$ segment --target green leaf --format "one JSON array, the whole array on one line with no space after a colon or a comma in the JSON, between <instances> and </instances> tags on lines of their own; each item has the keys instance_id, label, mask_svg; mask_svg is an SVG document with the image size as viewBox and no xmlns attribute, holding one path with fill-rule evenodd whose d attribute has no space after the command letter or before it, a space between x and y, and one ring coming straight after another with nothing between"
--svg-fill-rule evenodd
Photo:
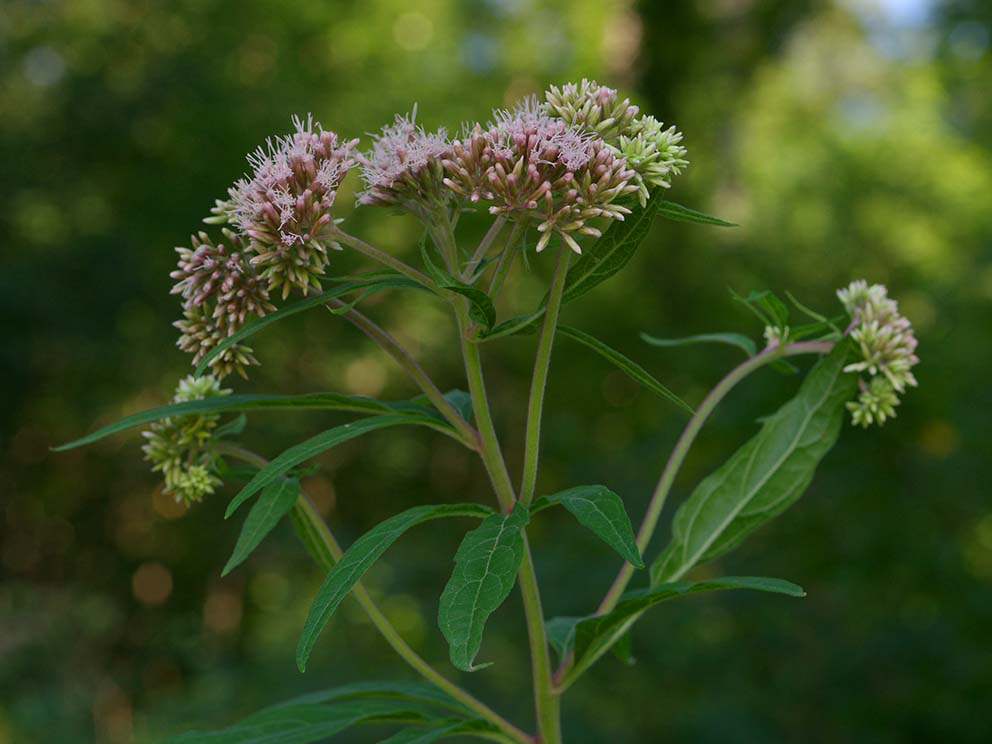
<instances>
[{"instance_id":1,"label":"green leaf","mask_svg":"<svg viewBox=\"0 0 992 744\"><path fill-rule=\"evenodd\" d=\"M715 226L728 227L735 227L739 225L721 219L689 208L667 200L662 200L658 210L660 215L670 220Z\"/></svg>"},{"instance_id":2,"label":"green leaf","mask_svg":"<svg viewBox=\"0 0 992 744\"><path fill-rule=\"evenodd\" d=\"M381 740L378 744L430 744L450 735L463 732L467 722L455 719L445 719L424 727L404 729L386 739Z\"/></svg>"},{"instance_id":3,"label":"green leaf","mask_svg":"<svg viewBox=\"0 0 992 744\"><path fill-rule=\"evenodd\" d=\"M768 290L760 291L752 291L748 296L744 297L730 289L733 299L743 304L762 321L764 325L781 329L787 326L790 314L787 306L775 294Z\"/></svg>"},{"instance_id":4,"label":"green leaf","mask_svg":"<svg viewBox=\"0 0 992 744\"><path fill-rule=\"evenodd\" d=\"M585 620L587 616L561 616L546 621L546 634L549 643L557 654L560 662L571 651L575 627L580 621Z\"/></svg>"},{"instance_id":5,"label":"green leaf","mask_svg":"<svg viewBox=\"0 0 992 744\"><path fill-rule=\"evenodd\" d=\"M479 504L446 504L442 505L427 505L411 508L384 521L357 539L328 573L310 608L297 649L297 666L303 672L315 641L338 606L373 563L408 529L420 523L443 517L456 516L489 517L493 511Z\"/></svg>"},{"instance_id":6,"label":"green leaf","mask_svg":"<svg viewBox=\"0 0 992 744\"><path fill-rule=\"evenodd\" d=\"M523 556L524 544L523 529L529 522L529 510L518 502L510 514L494 514L486 518L479 527L466 534L455 556L455 568L441 596L438 615L439 626L448 643L452 663L462 671L474 671L488 665L475 666L473 662L480 648L486 620L503 602L512 590Z\"/></svg>"},{"instance_id":7,"label":"green leaf","mask_svg":"<svg viewBox=\"0 0 992 744\"><path fill-rule=\"evenodd\" d=\"M264 328L280 320L324 304L328 301L359 290L366 290L362 298L374 292L394 288L411 288L423 290L430 289L408 278L391 275L373 277L343 284L331 290L307 297L299 301L255 319L246 324L240 330L229 336L204 356L196 367L195 374L199 376L204 373L212 360L232 345L245 340Z\"/></svg>"},{"instance_id":8,"label":"green leaf","mask_svg":"<svg viewBox=\"0 0 992 744\"><path fill-rule=\"evenodd\" d=\"M441 285L440 288L457 293L467 298L470 302L469 315L472 320L487 330L492 328L496 322L496 311L492 300L483 290L459 282Z\"/></svg>"},{"instance_id":9,"label":"green leaf","mask_svg":"<svg viewBox=\"0 0 992 744\"><path fill-rule=\"evenodd\" d=\"M655 378L642 367L624 355L592 336L576 328L565 325L558 325L558 333L579 342L596 352L622 371L629 377L660 397L673 403L682 408L690 414L694 413L693 409L684 401Z\"/></svg>"},{"instance_id":10,"label":"green leaf","mask_svg":"<svg viewBox=\"0 0 992 744\"><path fill-rule=\"evenodd\" d=\"M750 338L744 335L736 333L713 333L701 334L675 339L663 339L642 332L640 336L642 340L650 345L658 347L676 347L688 345L710 343L719 343L731 345L741 349L749 356L753 356L757 350L754 341Z\"/></svg>"},{"instance_id":11,"label":"green leaf","mask_svg":"<svg viewBox=\"0 0 992 744\"><path fill-rule=\"evenodd\" d=\"M308 704L290 705L271 708L252 715L242 721L224 729L211 731L192 731L166 740L165 744L308 744L321 741L359 724L378 722L429 722L432 713L416 703L404 700L373 700L359 699L333 705Z\"/></svg>"},{"instance_id":12,"label":"green leaf","mask_svg":"<svg viewBox=\"0 0 992 744\"><path fill-rule=\"evenodd\" d=\"M356 698L373 698L378 697L397 698L438 705L459 712L468 712L468 708L434 685L423 682L403 680L358 682L304 694L279 703L271 708L306 704L327 703Z\"/></svg>"},{"instance_id":13,"label":"green leaf","mask_svg":"<svg viewBox=\"0 0 992 744\"><path fill-rule=\"evenodd\" d=\"M533 312L525 315L515 316L497 324L488 331L477 333L472 337L474 341L489 341L508 336L515 335L532 334L537 332L538 321L544 316L546 308L542 307Z\"/></svg>"},{"instance_id":14,"label":"green leaf","mask_svg":"<svg viewBox=\"0 0 992 744\"><path fill-rule=\"evenodd\" d=\"M644 564L636 543L630 519L626 512L622 499L613 491L603 485L588 485L571 488L537 500L531 507L532 514L550 505L559 503L575 516L579 523L589 529L611 547L623 558L637 568L643 568Z\"/></svg>"},{"instance_id":15,"label":"green leaf","mask_svg":"<svg viewBox=\"0 0 992 744\"><path fill-rule=\"evenodd\" d=\"M647 235L654 219L664 201L657 191L643 207L636 205L623 221L613 221L604 234L589 247L569 270L566 277L563 301L568 302L575 300L618 272L628 263Z\"/></svg>"},{"instance_id":16,"label":"green leaf","mask_svg":"<svg viewBox=\"0 0 992 744\"><path fill-rule=\"evenodd\" d=\"M811 370L795 397L766 419L759 433L743 446L722 466L702 481L674 515L672 540L652 566L652 584L678 579L699 562L715 558L736 546L751 532L780 513L799 498L810 482L818 464L836 441L843 421L845 404L855 393L856 377L842 372L850 349L848 340L841 342Z\"/></svg>"},{"instance_id":17,"label":"green leaf","mask_svg":"<svg viewBox=\"0 0 992 744\"><path fill-rule=\"evenodd\" d=\"M89 444L126 429L168 417L197 414L201 415L237 411L272 410L331 410L373 414L392 413L411 406L408 402L389 403L362 396L352 396L335 393L311 393L299 395L274 395L254 394L222 396L167 405L132 414L76 440L53 448L54 451L63 451Z\"/></svg>"},{"instance_id":18,"label":"green leaf","mask_svg":"<svg viewBox=\"0 0 992 744\"><path fill-rule=\"evenodd\" d=\"M276 525L292 508L300 494L300 485L297 479L280 478L268 484L262 491L261 495L250 511L245 521L233 552L221 575L225 576L242 562L261 542Z\"/></svg>"},{"instance_id":19,"label":"green leaf","mask_svg":"<svg viewBox=\"0 0 992 744\"><path fill-rule=\"evenodd\" d=\"M633 641L631 633L628 631L619 637L612 646L611 649L615 657L627 666L632 666L636 664L636 660L633 649Z\"/></svg>"},{"instance_id":20,"label":"green leaf","mask_svg":"<svg viewBox=\"0 0 992 744\"><path fill-rule=\"evenodd\" d=\"M284 451L259 470L234 498L228 506L225 517L229 517L248 499L255 493L293 468L311 458L337 445L372 431L393 426L410 424L427 426L446 433L453 432L450 428L431 415L418 412L403 412L369 417L335 427L320 433Z\"/></svg>"},{"instance_id":21,"label":"green leaf","mask_svg":"<svg viewBox=\"0 0 992 744\"><path fill-rule=\"evenodd\" d=\"M732 589L749 589L801 597L806 595L801 587L783 580L758 577L726 577L708 581L669 583L624 594L614 609L605 615L588 617L575 623L572 631L564 643L564 648L573 652L573 664L562 683L565 687L590 666L627 632L635 620L648 609L662 602L679 597L701 592Z\"/></svg>"},{"instance_id":22,"label":"green leaf","mask_svg":"<svg viewBox=\"0 0 992 744\"><path fill-rule=\"evenodd\" d=\"M213 433L214 438L222 438L230 436L238 436L244 431L247 421L247 417L242 413L235 418L218 427Z\"/></svg>"}]
</instances>

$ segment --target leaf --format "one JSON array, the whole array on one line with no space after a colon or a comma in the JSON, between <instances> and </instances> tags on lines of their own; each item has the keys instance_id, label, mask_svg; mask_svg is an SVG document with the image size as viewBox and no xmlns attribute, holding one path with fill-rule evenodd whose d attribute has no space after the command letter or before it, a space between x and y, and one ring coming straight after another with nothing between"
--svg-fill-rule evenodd
<instances>
[{"instance_id":1,"label":"leaf","mask_svg":"<svg viewBox=\"0 0 992 744\"><path fill-rule=\"evenodd\" d=\"M496 322L496 311L492 300L484 291L466 284L460 282L442 285L439 288L457 293L467 298L470 302L469 315L472 320L487 330L492 328Z\"/></svg>"},{"instance_id":2,"label":"leaf","mask_svg":"<svg viewBox=\"0 0 992 744\"><path fill-rule=\"evenodd\" d=\"M531 507L532 514L550 505L559 503L575 516L579 523L589 529L611 547L623 558L637 568L643 568L644 564L635 540L631 522L620 497L607 487L600 485L587 485L571 488L539 499Z\"/></svg>"},{"instance_id":3,"label":"leaf","mask_svg":"<svg viewBox=\"0 0 992 744\"><path fill-rule=\"evenodd\" d=\"M736 333L713 333L701 334L675 339L663 339L642 332L640 336L642 340L650 345L658 347L674 347L697 344L710 343L724 343L741 349L749 356L753 356L757 351L754 341L750 338L744 335Z\"/></svg>"},{"instance_id":4,"label":"leaf","mask_svg":"<svg viewBox=\"0 0 992 744\"><path fill-rule=\"evenodd\" d=\"M408 402L389 403L363 396L353 396L334 393L310 393L299 395L276 395L254 394L222 396L161 406L130 415L76 440L53 448L53 451L63 451L89 444L126 429L172 416L258 410L331 410L373 414L394 412L410 406Z\"/></svg>"},{"instance_id":5,"label":"leaf","mask_svg":"<svg viewBox=\"0 0 992 744\"><path fill-rule=\"evenodd\" d=\"M400 731L386 739L381 740L378 744L431 744L448 735L464 731L466 721L454 719L448 719L420 728L408 728Z\"/></svg>"},{"instance_id":6,"label":"leaf","mask_svg":"<svg viewBox=\"0 0 992 744\"><path fill-rule=\"evenodd\" d=\"M359 290L368 290L362 295L362 299L373 292L394 288L411 288L425 290L430 289L410 279L391 275L373 277L343 284L331 290L307 297L299 301L255 319L246 324L238 331L226 338L203 357L196 367L195 373L198 377L204 373L212 360L232 345L245 340L264 328L280 320L324 304L328 301Z\"/></svg>"},{"instance_id":7,"label":"leaf","mask_svg":"<svg viewBox=\"0 0 992 744\"><path fill-rule=\"evenodd\" d=\"M327 575L311 605L297 649L297 666L303 672L317 637L341 602L371 566L406 530L418 524L442 517L457 516L490 517L493 511L479 504L447 504L443 505L427 505L411 508L384 521L356 540Z\"/></svg>"},{"instance_id":8,"label":"leaf","mask_svg":"<svg viewBox=\"0 0 992 744\"><path fill-rule=\"evenodd\" d=\"M719 556L737 545L751 532L783 511L801 495L813 477L816 466L834 444L841 428L846 402L852 397L856 386L855 376L842 373L849 350L849 340L841 342L811 370L795 397L765 421L760 431L722 466L701 482L686 502L681 505L674 518L672 540L652 566L652 584L679 579L697 563Z\"/></svg>"},{"instance_id":9,"label":"leaf","mask_svg":"<svg viewBox=\"0 0 992 744\"><path fill-rule=\"evenodd\" d=\"M213 433L214 438L223 438L229 436L235 436L239 435L244 431L247 421L247 417L242 413L235 418L218 427Z\"/></svg>"},{"instance_id":10,"label":"leaf","mask_svg":"<svg viewBox=\"0 0 992 744\"><path fill-rule=\"evenodd\" d=\"M801 597L806 595L801 587L783 580L758 577L726 577L708 581L669 583L624 594L614 609L605 615L588 617L576 623L566 642L565 649L573 652L573 664L562 683L563 688L568 685L599 658L618 640L625 634L636 619L646 610L662 602L679 597L701 592L730 589L750 589Z\"/></svg>"},{"instance_id":11,"label":"leaf","mask_svg":"<svg viewBox=\"0 0 992 744\"><path fill-rule=\"evenodd\" d=\"M636 205L623 221L614 220L604 234L589 247L569 270L566 276L563 303L573 301L618 272L628 263L649 232L652 222L664 200L657 191L643 207Z\"/></svg>"},{"instance_id":12,"label":"leaf","mask_svg":"<svg viewBox=\"0 0 992 744\"><path fill-rule=\"evenodd\" d=\"M165 744L309 744L324 740L357 724L377 722L426 722L431 720L430 711L415 703L404 700L373 700L359 699L333 705L305 704L280 706L259 712L227 728L211 731L192 731L166 740Z\"/></svg>"},{"instance_id":13,"label":"leaf","mask_svg":"<svg viewBox=\"0 0 992 744\"><path fill-rule=\"evenodd\" d=\"M417 412L403 412L369 417L335 427L320 433L284 451L259 470L230 503L225 514L225 519L229 517L248 499L255 493L299 464L337 445L372 431L392 426L409 424L422 425L448 433L452 430L433 416Z\"/></svg>"},{"instance_id":14,"label":"leaf","mask_svg":"<svg viewBox=\"0 0 992 744\"><path fill-rule=\"evenodd\" d=\"M764 325L784 330L788 323L790 313L788 307L776 296L770 290L758 291L752 291L748 296L744 297L730 289L733 299L743 304L762 321Z\"/></svg>"},{"instance_id":15,"label":"leaf","mask_svg":"<svg viewBox=\"0 0 992 744\"><path fill-rule=\"evenodd\" d=\"M473 662L480 648L486 620L503 602L512 590L523 555L524 545L523 528L529 523L529 510L518 502L510 514L494 514L486 518L479 527L466 534L455 556L455 568L440 598L438 620L441 631L449 643L450 657L453 664L462 671L474 671L488 665L475 666Z\"/></svg>"},{"instance_id":16,"label":"leaf","mask_svg":"<svg viewBox=\"0 0 992 744\"><path fill-rule=\"evenodd\" d=\"M619 637L612 646L611 649L615 657L627 666L632 666L636 664L636 658L633 651L633 641L631 633L628 631Z\"/></svg>"},{"instance_id":17,"label":"leaf","mask_svg":"<svg viewBox=\"0 0 992 744\"><path fill-rule=\"evenodd\" d=\"M377 697L396 698L434 704L459 712L468 712L468 708L434 685L422 682L405 680L395 681L394 680L357 682L325 690L320 690L304 694L277 704L271 708L305 704L326 703L349 699Z\"/></svg>"},{"instance_id":18,"label":"leaf","mask_svg":"<svg viewBox=\"0 0 992 744\"><path fill-rule=\"evenodd\" d=\"M261 495L250 511L244 523L233 552L221 575L225 576L242 562L260 543L293 506L300 495L300 485L297 479L280 478L268 484L262 491Z\"/></svg>"},{"instance_id":19,"label":"leaf","mask_svg":"<svg viewBox=\"0 0 992 744\"><path fill-rule=\"evenodd\" d=\"M489 341L512 335L532 334L537 332L537 322L545 315L545 307L540 307L539 309L529 314L516 316L497 324L488 331L477 333L472 337L476 342Z\"/></svg>"},{"instance_id":20,"label":"leaf","mask_svg":"<svg viewBox=\"0 0 992 744\"><path fill-rule=\"evenodd\" d=\"M558 325L558 333L579 342L596 352L622 371L629 377L660 397L673 403L682 408L690 414L694 413L693 409L684 401L655 378L642 367L624 355L592 336L576 328L565 325Z\"/></svg>"},{"instance_id":21,"label":"leaf","mask_svg":"<svg viewBox=\"0 0 992 744\"><path fill-rule=\"evenodd\" d=\"M564 659L572 648L575 626L587 616L561 616L546 621L546 635L549 643L558 655L559 660Z\"/></svg>"},{"instance_id":22,"label":"leaf","mask_svg":"<svg viewBox=\"0 0 992 744\"><path fill-rule=\"evenodd\" d=\"M673 202L662 199L658 210L660 215L670 220L691 223L725 227L736 227L739 225L721 219L689 208Z\"/></svg>"}]
</instances>

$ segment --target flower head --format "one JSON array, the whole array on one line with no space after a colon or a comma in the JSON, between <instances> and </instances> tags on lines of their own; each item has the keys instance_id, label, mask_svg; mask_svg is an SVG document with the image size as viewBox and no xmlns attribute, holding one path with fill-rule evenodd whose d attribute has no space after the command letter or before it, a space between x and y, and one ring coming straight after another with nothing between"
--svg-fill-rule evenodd
<instances>
[{"instance_id":1,"label":"flower head","mask_svg":"<svg viewBox=\"0 0 992 744\"><path fill-rule=\"evenodd\" d=\"M443 185L444 171L442 163L452 153L446 130L442 129L429 133L415 123L416 108L412 114L404 117L397 115L394 123L383 128L380 134L374 136L372 149L362 157L362 175L366 188L359 196L359 204L387 206L400 206L420 215L444 204L449 196Z\"/></svg>"},{"instance_id":2,"label":"flower head","mask_svg":"<svg viewBox=\"0 0 992 744\"><path fill-rule=\"evenodd\" d=\"M634 120L626 130L619 135L614 147L627 161L635 175L639 199L642 205L646 203L651 187L670 188L672 176L679 175L688 162L684 157L687 149L680 144L684 136L673 125L665 129L663 124L651 116L645 116Z\"/></svg>"},{"instance_id":3,"label":"flower head","mask_svg":"<svg viewBox=\"0 0 992 744\"><path fill-rule=\"evenodd\" d=\"M229 203L217 205L222 217L225 210L234 224L250 239L251 261L269 282L270 289L281 288L284 299L293 288L306 293L310 287L319 287L319 276L323 274L328 261L328 248L338 248L332 237L333 219L331 211L339 183L354 162L352 152L358 140L341 142L336 134L323 128L309 115L306 121L294 117L295 133L268 140L265 147L248 156L253 171L231 187Z\"/></svg>"},{"instance_id":4,"label":"flower head","mask_svg":"<svg viewBox=\"0 0 992 744\"><path fill-rule=\"evenodd\" d=\"M445 182L452 190L473 200L481 198L493 202L490 213L514 219L536 221L541 236L536 249L542 251L553 233L557 233L575 252L582 252L572 235L576 232L599 237L599 229L587 223L595 218L622 219L630 210L616 202L619 197L637 190L631 182L633 175L623 158L612 151L602 139L568 125L560 119L548 115L535 98L528 98L511 110L496 112L492 123L485 129L473 127L464 142L454 142L452 158L444 163L448 177Z\"/></svg>"},{"instance_id":5,"label":"flower head","mask_svg":"<svg viewBox=\"0 0 992 744\"><path fill-rule=\"evenodd\" d=\"M178 280L171 292L182 296L184 317L174 324L182 333L177 343L182 350L194 354L193 364L197 363L211 350L226 338L239 330L250 316L261 317L275 309L270 300L267 285L248 260L242 239L231 231L223 230L228 244L213 242L207 234L202 232L191 237L191 248L178 247L179 263L171 277ZM235 370L245 377L245 366L259 363L251 354L251 349L243 345L235 345L220 354L211 364L212 370L222 378Z\"/></svg>"},{"instance_id":6,"label":"flower head","mask_svg":"<svg viewBox=\"0 0 992 744\"><path fill-rule=\"evenodd\" d=\"M625 132L638 113L638 108L630 103L628 98L620 99L616 90L599 84L593 80L582 79L580 83L568 83L559 88L553 85L545 94L546 101L545 108L547 113L564 121L567 125L591 131L608 141Z\"/></svg>"},{"instance_id":7,"label":"flower head","mask_svg":"<svg viewBox=\"0 0 992 744\"><path fill-rule=\"evenodd\" d=\"M162 472L165 483L164 492L174 494L177 501L188 503L201 500L205 495L210 495L221 482L216 473L217 456L212 447L213 432L219 420L218 414L189 414L165 418L152 423L147 431L143 432L146 442L142 447L146 460L152 462L154 472ZM191 375L180 381L173 399L174 404L231 394L229 389L222 389L218 380L214 376L195 377Z\"/></svg>"},{"instance_id":8,"label":"flower head","mask_svg":"<svg viewBox=\"0 0 992 744\"><path fill-rule=\"evenodd\" d=\"M849 404L856 424L866 426L874 422L881 424L888 418L895 416L894 408L907 387L916 386L917 382L911 370L919 361L916 354L917 342L910 321L899 313L897 303L889 297L885 285L869 285L863 280L858 280L836 293L852 319L851 338L856 342L860 360L845 367L845 372L868 374L869 382L861 381L861 394L857 402Z\"/></svg>"}]
</instances>

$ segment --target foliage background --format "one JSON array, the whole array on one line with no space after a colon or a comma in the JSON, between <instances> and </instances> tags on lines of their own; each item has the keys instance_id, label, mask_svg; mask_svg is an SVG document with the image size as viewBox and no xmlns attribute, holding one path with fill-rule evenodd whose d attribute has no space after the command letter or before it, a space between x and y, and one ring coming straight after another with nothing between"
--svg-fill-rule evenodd
<instances>
[{"instance_id":1,"label":"foliage background","mask_svg":"<svg viewBox=\"0 0 992 744\"><path fill-rule=\"evenodd\" d=\"M0 217L3 406L0 410L0 742L147 742L197 723L220 723L297 692L360 678L408 675L349 602L334 621L305 677L295 672L292 648L319 577L285 527L227 581L218 578L239 526L222 520L223 497L183 514L158 492L132 436L55 457L47 448L115 417L165 400L188 361L173 347L176 304L168 293L173 251L243 167L243 154L306 110L348 136L373 130L419 101L420 119L430 126L487 116L489 107L583 74L631 89L639 105L684 130L692 164L673 190L673 199L741 223L734 231L659 222L632 266L567 312L565 320L611 340L693 401L735 361L734 350L698 347L675 353L643 346L638 331L667 335L758 328L728 300L727 288L788 290L819 307L831 307L833 289L858 276L888 283L921 337L920 389L909 394L898 419L878 433L847 430L804 500L719 565L725 573L781 576L804 584L810 597L796 602L762 595L696 598L659 609L637 627L635 667L606 658L566 698L566 733L573 742L987 741L992 674L992 516L988 496L992 295L991 6L980 0L718 0L674 3L584 0L366 0L362 2L7 0L0 9ZM608 483L639 513L682 422L677 411L641 392L575 344L562 340L553 362L542 491L588 481ZM419 502L488 497L480 471L456 445L420 431L391 431L334 450L307 485L345 541L390 514ZM264 366L239 391L337 390L406 398L414 392L387 360L342 322L316 314L295 319L257 340ZM433 616L459 534L435 524L410 535L378 566L370 581L398 625L429 658L446 658ZM535 533L548 615L588 612L617 569L613 555L568 522L546 515ZM672 504L754 430L754 420L787 396L797 381L766 371L724 404L684 468ZM525 721L530 714L522 622L515 597L493 621L482 653L500 663L465 682ZM447 387L460 384L450 325L429 304L399 296L368 308L420 352ZM532 338L486 349L499 423L516 464ZM249 438L266 454L327 424L318 415L267 415L251 420ZM353 231L407 253L418 232L408 220L364 209L352 218ZM538 291L539 279L520 278L524 298Z\"/></svg>"}]
</instances>

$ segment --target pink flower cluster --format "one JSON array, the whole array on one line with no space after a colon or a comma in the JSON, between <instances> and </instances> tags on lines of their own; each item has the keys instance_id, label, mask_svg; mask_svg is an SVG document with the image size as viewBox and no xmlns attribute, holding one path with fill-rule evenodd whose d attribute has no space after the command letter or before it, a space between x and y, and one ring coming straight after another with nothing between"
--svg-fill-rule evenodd
<instances>
[{"instance_id":1,"label":"pink flower cluster","mask_svg":"<svg viewBox=\"0 0 992 744\"><path fill-rule=\"evenodd\" d=\"M248 158L252 168L252 174L237 181L229 192L230 200L226 207L232 222L250 239L251 261L269 281L270 289L280 288L284 299L293 288L306 293L310 287L319 288L319 277L326 271L328 248L338 248L332 237L333 218L331 211L340 181L353 164L353 151L358 140L341 142L335 133L324 129L309 115L306 121L294 117L295 133L271 139Z\"/></svg>"},{"instance_id":2,"label":"pink flower cluster","mask_svg":"<svg viewBox=\"0 0 992 744\"><path fill-rule=\"evenodd\" d=\"M535 98L528 98L512 110L496 112L493 122L485 129L478 125L467 131L461 140L453 143L451 157L444 160L445 185L456 193L472 201L484 200L493 202L490 213L514 219L536 221L541 235L536 249L541 252L555 232L576 252L582 252L572 233L580 233L598 237L601 230L587 223L595 218L622 219L631 210L617 202L619 198L638 189L633 183L634 174L627 166L625 159L611 150L601 138L568 125L559 118L549 116Z\"/></svg>"}]
</instances>

